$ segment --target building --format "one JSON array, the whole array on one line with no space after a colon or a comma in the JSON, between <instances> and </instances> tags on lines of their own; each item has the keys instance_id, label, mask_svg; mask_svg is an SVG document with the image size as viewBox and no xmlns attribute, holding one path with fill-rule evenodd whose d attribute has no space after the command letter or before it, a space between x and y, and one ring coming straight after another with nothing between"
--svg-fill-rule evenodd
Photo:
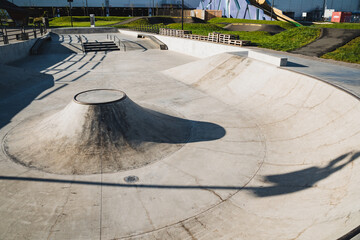
<instances>
[{"instance_id":1,"label":"building","mask_svg":"<svg viewBox=\"0 0 360 240\"><path fill-rule=\"evenodd\" d=\"M271 12L264 9L255 7L256 3L260 5L268 5L281 10L286 15L296 20L322 20L324 14L324 10L329 9L336 11L356 12L360 11L360 0L267 0L265 3L265 0L201 0L198 9L222 10L224 16L228 17L237 18L254 19L258 20L269 19L271 18Z\"/></svg>"},{"instance_id":2,"label":"building","mask_svg":"<svg viewBox=\"0 0 360 240\"><path fill-rule=\"evenodd\" d=\"M324 10L329 9L336 11L356 12L360 12L360 0L184 0L185 9L222 10L224 16L234 18L257 19L271 19L271 11L259 7L255 7L255 3L259 3L263 5L263 2L280 10L286 15L296 20L321 20L324 15ZM72 6L74 7L74 15L86 15L93 12L97 15L121 15L126 16L130 15L141 16L146 16L152 13L156 13L156 9L172 9L181 8L181 4L182 0L73 0ZM58 11L62 15L66 15L66 9L70 4L65 0L11 0L9 1L21 7L34 8L40 8L54 15Z\"/></svg>"}]
</instances>

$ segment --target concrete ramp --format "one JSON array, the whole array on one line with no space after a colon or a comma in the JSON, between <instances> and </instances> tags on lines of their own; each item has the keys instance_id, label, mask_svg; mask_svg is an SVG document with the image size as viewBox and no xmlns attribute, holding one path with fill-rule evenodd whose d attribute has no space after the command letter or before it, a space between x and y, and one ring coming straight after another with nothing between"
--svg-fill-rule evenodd
<instances>
[{"instance_id":1,"label":"concrete ramp","mask_svg":"<svg viewBox=\"0 0 360 240\"><path fill-rule=\"evenodd\" d=\"M87 174L117 172L137 168L158 160L176 151L190 140L190 134L195 122L143 108L133 102L121 91L106 89L98 89L78 93L70 104L59 112L49 113L25 121L8 134L4 143L7 154L15 161L25 166L52 173L65 174ZM214 140L208 137L196 141ZM206 124L197 122L198 126ZM208 127L216 125L209 123ZM221 133L222 127L218 127ZM218 138L224 135L224 132Z\"/></svg>"},{"instance_id":2,"label":"concrete ramp","mask_svg":"<svg viewBox=\"0 0 360 240\"><path fill-rule=\"evenodd\" d=\"M358 99L345 92L314 78L275 67L271 65L231 54L221 54L212 57L165 71L164 73L219 99L236 109L250 116L261 130L266 141L266 157L256 177L241 191L217 209L197 217L199 221L209 223L206 227L214 232L220 231L228 238L250 239L336 239L359 225L360 219L360 190L357 186L360 182L360 147L360 105ZM223 223L219 226L213 223L221 211ZM196 219L187 224L196 224Z\"/></svg>"}]
</instances>

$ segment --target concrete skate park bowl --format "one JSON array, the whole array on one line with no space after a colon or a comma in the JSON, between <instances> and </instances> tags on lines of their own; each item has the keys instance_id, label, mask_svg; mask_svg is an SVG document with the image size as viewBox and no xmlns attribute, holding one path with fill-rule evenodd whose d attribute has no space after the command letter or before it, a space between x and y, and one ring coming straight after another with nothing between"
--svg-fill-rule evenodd
<instances>
[{"instance_id":1,"label":"concrete skate park bowl","mask_svg":"<svg viewBox=\"0 0 360 240\"><path fill-rule=\"evenodd\" d=\"M59 37L59 42L44 43L42 54L12 64L12 69L17 68L53 76L55 85L40 91L34 83L33 90L25 89L0 99L0 107L6 110L18 107L16 113L0 115L2 126L0 133L3 150L0 155L0 239L337 239L358 226L360 221L360 159L360 105L357 97L319 79L247 57L237 52L216 54L205 58L198 58L172 51L166 38L160 40L169 45L169 52L150 47L149 41L119 33L118 37L133 44L132 50L103 53L61 53L59 46L56 55L46 49L66 44L66 39L77 39L72 36ZM38 95L28 104L22 104L29 91L35 91ZM87 34L87 38L102 38L102 35Z\"/></svg>"}]
</instances>

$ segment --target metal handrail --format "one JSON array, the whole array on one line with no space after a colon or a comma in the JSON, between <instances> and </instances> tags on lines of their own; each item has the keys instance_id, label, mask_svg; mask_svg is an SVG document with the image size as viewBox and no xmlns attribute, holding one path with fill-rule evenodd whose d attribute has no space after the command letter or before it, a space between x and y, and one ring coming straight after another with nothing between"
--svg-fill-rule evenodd
<instances>
[{"instance_id":1,"label":"metal handrail","mask_svg":"<svg viewBox=\"0 0 360 240\"><path fill-rule=\"evenodd\" d=\"M83 54L85 51L83 43L82 36L80 35L78 37L77 35L78 38L78 40L81 44ZM75 34L75 36L76 36L76 35Z\"/></svg>"},{"instance_id":2,"label":"metal handrail","mask_svg":"<svg viewBox=\"0 0 360 240\"><path fill-rule=\"evenodd\" d=\"M156 25L141 25L139 26L134 28L134 30L143 32L147 32L159 34L159 31L160 27Z\"/></svg>"},{"instance_id":3,"label":"metal handrail","mask_svg":"<svg viewBox=\"0 0 360 240\"><path fill-rule=\"evenodd\" d=\"M115 35L111 35L107 34L107 39L111 39L110 40L115 42L115 45L116 43L121 51L121 43L123 46L123 48L126 53L126 46L124 42L119 38Z\"/></svg>"}]
</instances>

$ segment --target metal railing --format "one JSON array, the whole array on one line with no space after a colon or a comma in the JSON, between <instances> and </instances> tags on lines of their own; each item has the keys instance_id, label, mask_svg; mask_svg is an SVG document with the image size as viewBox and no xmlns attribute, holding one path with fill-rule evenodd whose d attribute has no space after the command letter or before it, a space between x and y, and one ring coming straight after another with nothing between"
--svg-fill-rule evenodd
<instances>
[{"instance_id":1,"label":"metal railing","mask_svg":"<svg viewBox=\"0 0 360 240\"><path fill-rule=\"evenodd\" d=\"M207 41L219 43L232 45L239 46L243 46L250 45L251 41L244 40L240 40L238 36L237 35L217 33L216 32L210 33L209 32L208 36L198 35L192 34L192 31L186 30L182 30L167 28L163 26L162 27L151 25L141 25L138 27L131 28L131 29L136 31L156 33L156 34L175 37L185 38L202 41Z\"/></svg>"},{"instance_id":2,"label":"metal railing","mask_svg":"<svg viewBox=\"0 0 360 240\"><path fill-rule=\"evenodd\" d=\"M46 27L42 24L38 24L31 27L15 27L1 26L0 29L0 45L3 45L17 42L18 41L24 41L26 40L38 38L40 36L42 36L47 33L47 31Z\"/></svg>"},{"instance_id":3,"label":"metal railing","mask_svg":"<svg viewBox=\"0 0 360 240\"><path fill-rule=\"evenodd\" d=\"M155 25L142 25L132 28L134 30L143 32L147 32L159 34L160 28L159 26Z\"/></svg>"},{"instance_id":4,"label":"metal railing","mask_svg":"<svg viewBox=\"0 0 360 240\"><path fill-rule=\"evenodd\" d=\"M80 35L77 36L75 35L78 39L78 40L80 43L82 48L82 52L86 52L85 51L83 43L82 36Z\"/></svg>"},{"instance_id":5,"label":"metal railing","mask_svg":"<svg viewBox=\"0 0 360 240\"><path fill-rule=\"evenodd\" d=\"M126 53L126 46L124 42L125 41L120 41L122 40L115 35L111 35L107 34L107 39L108 39L114 42L119 48L121 51L121 44L123 49Z\"/></svg>"}]
</instances>

